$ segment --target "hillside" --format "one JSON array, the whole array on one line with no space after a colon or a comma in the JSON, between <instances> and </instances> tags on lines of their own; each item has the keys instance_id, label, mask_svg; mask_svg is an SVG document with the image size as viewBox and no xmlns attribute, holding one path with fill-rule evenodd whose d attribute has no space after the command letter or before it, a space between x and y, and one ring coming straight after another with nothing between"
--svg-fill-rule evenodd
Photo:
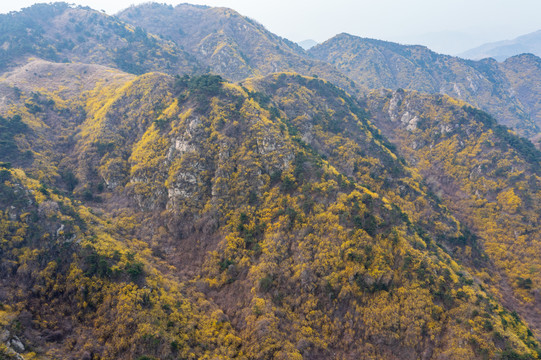
<instances>
[{"instance_id":1,"label":"hillside","mask_svg":"<svg viewBox=\"0 0 541 360\"><path fill-rule=\"evenodd\" d=\"M534 61L522 62L520 66L514 69L515 62L511 61L501 64L489 59L476 62L435 53L422 46L406 46L394 43L356 37L346 34L340 34L324 43L310 49L309 53L318 59L329 62L366 89L386 88L395 90L400 88L435 94L444 94L465 101L490 113L502 124L513 128L522 135L533 139L539 134L541 126L541 115L532 100L533 96L519 89L523 87L535 87L536 82L523 79L521 84L517 84L517 75L512 75L513 72L524 72L527 66L529 72L536 73L538 68Z\"/></svg>"},{"instance_id":2,"label":"hillside","mask_svg":"<svg viewBox=\"0 0 541 360\"><path fill-rule=\"evenodd\" d=\"M530 53L541 57L541 30L535 32L520 36L512 40L505 40L492 43L488 43L461 53L459 56L464 58L476 60L487 58L493 58L499 61L503 61L510 57L526 53Z\"/></svg>"},{"instance_id":3,"label":"hillside","mask_svg":"<svg viewBox=\"0 0 541 360\"><path fill-rule=\"evenodd\" d=\"M0 235L1 273L0 292L0 326L1 330L0 357L4 359L49 359L70 358L135 359L146 353L160 359L173 358L200 358L216 356L220 354L238 355L238 339L230 325L220 319L221 311L214 305L205 300L203 294L188 289L175 278L163 272L172 273L168 265L153 255L145 243L133 237L126 236L126 224L111 218L62 195L44 184L29 178L19 169L12 170L3 168L0 172ZM202 329L195 333L194 328Z\"/></svg>"},{"instance_id":4,"label":"hillside","mask_svg":"<svg viewBox=\"0 0 541 360\"><path fill-rule=\"evenodd\" d=\"M466 104L441 95L436 97L398 90L375 92L368 99L369 106L375 117L374 122L406 158L410 164L414 164L430 187L457 218L472 231L494 265L494 270L478 275L486 279L489 286L500 290L503 299L518 309L539 331L541 324L541 298L535 284L541 283L539 256L541 249L540 217L541 211L541 153L529 142L517 136L510 130L500 125L490 116ZM512 287L514 295L509 291Z\"/></svg>"},{"instance_id":5,"label":"hillside","mask_svg":"<svg viewBox=\"0 0 541 360\"><path fill-rule=\"evenodd\" d=\"M1 327L8 332L10 349L20 341L28 352L33 351L46 358L163 358L304 358L355 357L396 359L439 358L474 359L480 356L510 358L537 356L538 342L520 317L500 304L494 291L470 269L487 265L466 255L468 246L474 255L482 251L457 219L435 200L414 168L409 167L373 125L364 106L328 82L293 74L278 74L234 85L215 76L175 77L153 72L137 77L93 66L84 69L72 65L41 62L26 65L45 81L43 88L38 80L7 99L0 112L11 123L18 114L27 127L12 139L18 152L31 152L31 158L13 161L39 181L3 164L1 206ZM80 70L82 92L64 91L62 77L70 78ZM0 83L6 92L26 74L23 67ZM41 73L56 68L59 90ZM58 142L66 136L63 148L45 145ZM98 72L108 81L91 81Z\"/></svg>"},{"instance_id":6,"label":"hillside","mask_svg":"<svg viewBox=\"0 0 541 360\"><path fill-rule=\"evenodd\" d=\"M78 62L90 64L99 64L118 68L124 71L137 74L158 70L176 74L196 71L199 67L192 57L172 43L150 34L139 28L127 24L101 12L84 7L74 7L62 2L48 4L37 4L17 12L6 14L0 14L0 73L16 66L25 64L30 56L57 62Z\"/></svg>"},{"instance_id":7,"label":"hillside","mask_svg":"<svg viewBox=\"0 0 541 360\"><path fill-rule=\"evenodd\" d=\"M238 81L249 77L265 75L276 72L294 72L309 76L315 75L333 82L352 93L356 92L355 85L345 76L327 63L310 58L300 46L268 31L260 24L230 9L182 4L175 6L153 3L131 7L119 13L118 18L169 39L188 52L209 68L212 73L218 74L233 81Z\"/></svg>"},{"instance_id":8,"label":"hillside","mask_svg":"<svg viewBox=\"0 0 541 360\"><path fill-rule=\"evenodd\" d=\"M510 57L498 65L504 73L517 97L520 98L525 107L529 112L530 119L538 119L541 112L541 58L530 54L525 54ZM541 144L541 132L531 138L534 143ZM539 120L535 123L539 128Z\"/></svg>"}]
</instances>

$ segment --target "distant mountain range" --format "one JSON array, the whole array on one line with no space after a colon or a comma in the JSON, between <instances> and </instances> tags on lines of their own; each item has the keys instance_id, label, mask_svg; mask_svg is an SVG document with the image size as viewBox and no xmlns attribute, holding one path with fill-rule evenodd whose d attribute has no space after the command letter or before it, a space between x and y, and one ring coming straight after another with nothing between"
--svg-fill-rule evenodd
<instances>
[{"instance_id":1,"label":"distant mountain range","mask_svg":"<svg viewBox=\"0 0 541 360\"><path fill-rule=\"evenodd\" d=\"M198 71L200 66L191 55L181 49L172 42L148 33L142 29L125 23L101 12L88 8L71 7L66 3L55 3L50 5L38 4L19 12L0 15L0 25L2 30L0 34L0 71L26 63L28 58L32 56L58 62L73 62L94 63L118 68L129 73L140 74L153 70L168 72L181 73Z\"/></svg>"},{"instance_id":2,"label":"distant mountain range","mask_svg":"<svg viewBox=\"0 0 541 360\"><path fill-rule=\"evenodd\" d=\"M538 58L526 56L499 64L488 60L474 62L435 53L421 46L409 46L341 34L312 48L307 52L297 44L273 34L254 21L230 9L183 4L175 7L152 3L126 9L115 18L91 9L72 8L63 2L52 5L36 5L22 12L2 16L3 28L10 30L0 33L0 69L4 70L25 62L29 56L36 56L50 61L63 62L77 61L112 66L133 74L157 71L174 74L213 72L233 81L239 81L249 77L265 75L278 71L289 71L309 76L315 75L333 82L354 95L381 87L410 89L424 92L445 94L466 101L491 113L503 124L510 126L523 135L533 140L538 139L541 125L541 110L538 101ZM527 71L528 77L522 76Z\"/></svg>"},{"instance_id":3,"label":"distant mountain range","mask_svg":"<svg viewBox=\"0 0 541 360\"><path fill-rule=\"evenodd\" d=\"M304 50L307 50L318 44L317 42L311 39L307 39L309 40L305 40L298 43Z\"/></svg>"},{"instance_id":4,"label":"distant mountain range","mask_svg":"<svg viewBox=\"0 0 541 360\"><path fill-rule=\"evenodd\" d=\"M477 60L490 57L499 61L503 61L508 58L517 55L525 53L530 53L541 57L541 30L524 35L523 35L511 40L507 40L489 43L480 46L461 53L458 56L469 59Z\"/></svg>"}]
</instances>

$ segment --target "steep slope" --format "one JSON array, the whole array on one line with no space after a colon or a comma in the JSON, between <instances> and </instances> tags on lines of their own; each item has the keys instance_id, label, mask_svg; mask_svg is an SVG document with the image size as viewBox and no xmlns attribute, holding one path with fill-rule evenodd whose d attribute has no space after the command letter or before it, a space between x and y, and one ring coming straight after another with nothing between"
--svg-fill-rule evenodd
<instances>
[{"instance_id":1,"label":"steep slope","mask_svg":"<svg viewBox=\"0 0 541 360\"><path fill-rule=\"evenodd\" d=\"M541 58L530 54L524 54L510 57L499 65L509 82L513 90L529 112L530 118L535 120L537 127L541 128L541 124L539 120L539 114L541 114ZM531 138L534 143L541 144L541 132Z\"/></svg>"},{"instance_id":2,"label":"steep slope","mask_svg":"<svg viewBox=\"0 0 541 360\"><path fill-rule=\"evenodd\" d=\"M268 31L263 26L231 9L181 4L174 7L165 4L150 3L131 7L119 13L118 17L127 22L141 27L152 33L159 34L173 41L194 56L213 72L234 81L238 81L249 77L279 72L291 71L310 76L315 74L332 82L353 93L356 89L349 79L328 64L308 57L300 46Z\"/></svg>"},{"instance_id":3,"label":"steep slope","mask_svg":"<svg viewBox=\"0 0 541 360\"><path fill-rule=\"evenodd\" d=\"M508 40L485 44L475 48L464 52L458 56L469 59L477 60L490 57L499 61L503 61L510 57L526 53L531 53L541 57L541 30L535 32L520 36L512 40Z\"/></svg>"},{"instance_id":4,"label":"steep slope","mask_svg":"<svg viewBox=\"0 0 541 360\"><path fill-rule=\"evenodd\" d=\"M0 169L0 184L0 325L1 331L0 358L10 359L33 358L57 359L61 358L100 359L135 359L144 354L162 359L183 358L207 358L238 355L239 339L227 321L220 318L221 311L204 299L203 295L188 289L164 271L171 273L168 265L152 255L146 243L125 234L126 224L119 222L58 194L58 190L48 189L44 184L28 178L21 169Z\"/></svg>"},{"instance_id":5,"label":"steep slope","mask_svg":"<svg viewBox=\"0 0 541 360\"><path fill-rule=\"evenodd\" d=\"M405 46L394 43L356 37L346 34L341 34L311 49L309 53L318 59L329 62L366 89L388 88L395 89L402 88L437 94L445 94L467 102L494 115L500 123L515 128L521 135L532 138L539 134L541 126L541 115L535 106L531 106L531 96L523 97L512 80L507 77L513 62L502 65L490 59L475 62L445 55L437 54L422 46ZM532 80L529 85L534 87L536 83ZM532 67L530 71L535 72L538 68Z\"/></svg>"},{"instance_id":6,"label":"steep slope","mask_svg":"<svg viewBox=\"0 0 541 360\"><path fill-rule=\"evenodd\" d=\"M27 57L37 57L56 62L78 62L100 64L118 68L131 73L140 74L154 70L166 71L173 74L191 72L198 69L193 58L173 44L133 26L124 23L115 18L89 8L71 6L66 3L53 3L51 4L37 4L17 12L0 15L0 72L27 62Z\"/></svg>"},{"instance_id":7,"label":"steep slope","mask_svg":"<svg viewBox=\"0 0 541 360\"><path fill-rule=\"evenodd\" d=\"M2 185L9 197L2 199L2 255L2 276L0 299L7 315L1 324L28 346L53 358L73 356L99 356L103 359L148 357L165 358L359 358L417 359L537 356L537 342L521 319L501 306L466 269L457 264L445 249L461 235L461 225L427 196L418 176L399 159L356 101L326 81L289 74L275 75L234 86L215 76L173 78L159 73L123 78L116 72L117 83L97 83L93 89L28 117L26 102L34 96L31 91L22 91L9 107L12 116L21 115L21 122L49 124L55 113L70 119L69 108L83 106L85 116L72 127L74 141L61 154L80 184L57 181L53 175L39 183L26 178L19 170L2 170ZM71 240L75 256L51 264L57 254L67 252L39 251L50 244L67 247ZM66 330L45 340L44 317L51 332L71 328L74 337L65 336ZM52 174L59 166L52 154L43 158ZM57 310L69 315L70 325L53 320ZM34 227L39 241L23 232L24 224ZM50 89L36 94L44 101L56 95ZM72 191L91 209L60 195L72 196ZM11 290L21 282L30 284L18 292ZM23 276L39 273L34 284ZM23 136L14 138L17 146L25 144ZM440 220L430 226L422 217ZM47 127L32 127L37 134ZM405 207L412 198L415 208Z\"/></svg>"},{"instance_id":8,"label":"steep slope","mask_svg":"<svg viewBox=\"0 0 541 360\"><path fill-rule=\"evenodd\" d=\"M491 286L500 289L503 298L507 300L539 330L541 326L541 299L539 291L541 280L541 263L538 255L541 251L541 214L541 153L529 142L515 135L511 130L499 125L488 115L463 103L444 96L431 96L400 90L394 92L386 91L372 93L368 100L375 122L386 136L394 143L410 163L414 164L449 209L478 236L478 240L495 266L492 274L478 274L487 279Z\"/></svg>"}]
</instances>

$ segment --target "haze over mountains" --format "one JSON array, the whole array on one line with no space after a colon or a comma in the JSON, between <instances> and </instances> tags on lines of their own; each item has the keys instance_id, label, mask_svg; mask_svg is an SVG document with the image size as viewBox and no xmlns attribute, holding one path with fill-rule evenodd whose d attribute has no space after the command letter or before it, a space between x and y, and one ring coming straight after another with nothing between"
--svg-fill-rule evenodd
<instances>
[{"instance_id":1,"label":"haze over mountains","mask_svg":"<svg viewBox=\"0 0 541 360\"><path fill-rule=\"evenodd\" d=\"M299 42L299 45L305 50L307 50L314 46L318 44L317 42L311 39L307 39L309 40L306 40Z\"/></svg>"},{"instance_id":2,"label":"haze over mountains","mask_svg":"<svg viewBox=\"0 0 541 360\"><path fill-rule=\"evenodd\" d=\"M536 359L541 357L541 152L521 134L534 139L539 135L539 57L520 55L503 62L466 60L437 54L423 47L401 45L342 34L307 51L231 9L187 5L170 6L151 3L129 8L113 17L94 10L59 3L36 6L0 18L0 171L0 359L317 359L340 358L402 359Z\"/></svg>"},{"instance_id":3,"label":"haze over mountains","mask_svg":"<svg viewBox=\"0 0 541 360\"><path fill-rule=\"evenodd\" d=\"M461 53L459 56L470 59L476 60L490 57L499 61L503 61L510 57L520 54L526 53L530 53L541 57L541 29L535 32L520 36L512 40L507 40L489 43L480 46Z\"/></svg>"},{"instance_id":4,"label":"haze over mountains","mask_svg":"<svg viewBox=\"0 0 541 360\"><path fill-rule=\"evenodd\" d=\"M487 37L471 31L457 31L444 30L439 31L407 36L402 36L391 39L386 39L384 40L410 45L420 45L425 46L438 53L455 56L477 46L488 42Z\"/></svg>"}]
</instances>

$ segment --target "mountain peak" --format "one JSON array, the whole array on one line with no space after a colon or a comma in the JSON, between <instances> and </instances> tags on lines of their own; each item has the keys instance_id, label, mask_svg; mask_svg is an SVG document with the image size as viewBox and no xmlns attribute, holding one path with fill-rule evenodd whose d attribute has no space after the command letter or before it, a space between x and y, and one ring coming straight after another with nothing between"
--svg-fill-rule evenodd
<instances>
[{"instance_id":1,"label":"mountain peak","mask_svg":"<svg viewBox=\"0 0 541 360\"><path fill-rule=\"evenodd\" d=\"M389 41L371 38L368 38L350 34L348 33L341 33L322 43L328 46L332 46L333 43L336 43L336 46L351 46L366 45L378 47L388 48L398 52L401 51L411 51L424 52L430 54L437 54L431 50L427 47L423 45L404 45L397 43ZM440 55L443 56L448 56L446 55ZM346 42L345 44L342 42Z\"/></svg>"},{"instance_id":2,"label":"mountain peak","mask_svg":"<svg viewBox=\"0 0 541 360\"><path fill-rule=\"evenodd\" d=\"M520 54L514 55L506 59L504 62L526 61L534 63L539 64L541 63L541 58L538 56L534 54L530 53L524 53Z\"/></svg>"},{"instance_id":3,"label":"mountain peak","mask_svg":"<svg viewBox=\"0 0 541 360\"><path fill-rule=\"evenodd\" d=\"M318 44L315 40L311 39L306 39L308 40L305 40L298 42L299 46L300 46L305 50L307 50L317 45Z\"/></svg>"},{"instance_id":4,"label":"mountain peak","mask_svg":"<svg viewBox=\"0 0 541 360\"><path fill-rule=\"evenodd\" d=\"M306 57L305 51L297 44L271 33L260 24L228 8L203 8L182 4L175 7L173 11L164 12L150 6L147 11L139 11L135 8L130 8L118 14L120 18L173 41L179 46L193 54L198 61L206 66L213 72L233 81L239 81L249 77L264 75L281 71L291 71L307 75L316 75L333 81L353 93L356 91L350 80L328 64Z\"/></svg>"}]
</instances>

